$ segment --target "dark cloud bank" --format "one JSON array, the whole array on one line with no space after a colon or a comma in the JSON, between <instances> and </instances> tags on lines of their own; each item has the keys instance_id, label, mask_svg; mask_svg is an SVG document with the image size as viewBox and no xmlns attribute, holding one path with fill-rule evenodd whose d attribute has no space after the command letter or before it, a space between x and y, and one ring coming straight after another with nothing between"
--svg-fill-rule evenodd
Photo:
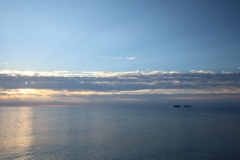
<instances>
[{"instance_id":1,"label":"dark cloud bank","mask_svg":"<svg viewBox=\"0 0 240 160\"><path fill-rule=\"evenodd\" d=\"M71 91L83 91L106 92L122 92L126 91L131 92L135 92L141 90L160 90L158 89L168 90L175 93L169 94L162 93L156 94L144 94L139 95L134 93L128 94L121 93L121 95L84 95L78 96L88 99L100 100L97 103L101 105L108 104L112 104L111 99L115 100L113 104L119 103L118 99L122 99L126 98L131 99L137 99L142 100L142 104L174 103L180 102L203 103L215 102L213 103L239 104L240 94L239 92L240 88L240 73L215 74L209 73L171 73L162 74L158 73L154 74L147 74L136 73L132 74L98 77L66 77L44 76L23 76L19 75L11 76L4 74L0 74L0 84L1 90L18 89L47 89L60 91L64 90ZM132 104L137 103L134 101L121 101L121 103ZM57 102L51 102L51 104L61 104ZM108 99L108 102L104 101L100 99ZM59 96L64 98L65 94ZM193 95L190 91L196 92ZM199 93L197 92L205 92L203 93ZM77 99L78 95L75 96ZM181 93L177 92L181 91Z\"/></svg>"},{"instance_id":2,"label":"dark cloud bank","mask_svg":"<svg viewBox=\"0 0 240 160\"><path fill-rule=\"evenodd\" d=\"M84 90L97 91L128 91L132 90L153 89L198 89L202 90L211 89L239 89L240 85L240 73L222 74L191 73L176 73L172 74L149 74L151 75L134 74L117 76L101 77L65 77L43 76L9 76L4 74L0 75L0 87L3 89L17 89L24 88L41 89L64 90L71 90L80 91Z\"/></svg>"}]
</instances>

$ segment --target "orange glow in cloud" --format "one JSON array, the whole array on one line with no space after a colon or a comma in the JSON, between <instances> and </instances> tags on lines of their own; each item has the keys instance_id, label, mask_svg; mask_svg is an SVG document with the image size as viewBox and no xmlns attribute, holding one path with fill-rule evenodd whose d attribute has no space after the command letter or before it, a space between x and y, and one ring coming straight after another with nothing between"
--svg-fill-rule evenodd
<instances>
[{"instance_id":1,"label":"orange glow in cloud","mask_svg":"<svg viewBox=\"0 0 240 160\"><path fill-rule=\"evenodd\" d=\"M11 98L18 97L22 97L22 98L38 96L45 97L49 97L59 95L64 95L68 96L77 95L125 95L129 94L130 95L149 94L198 94L211 94L216 93L220 94L224 93L229 94L235 94L240 93L240 89L231 90L229 89L213 90L209 91L203 90L199 90L173 89L146 89L142 90L124 91L110 91L106 92L92 91L75 91L61 90L41 89L6 89L8 90L4 90L0 91L1 95L0 96L2 98L13 97Z\"/></svg>"},{"instance_id":2,"label":"orange glow in cloud","mask_svg":"<svg viewBox=\"0 0 240 160\"><path fill-rule=\"evenodd\" d=\"M0 102L46 102L79 103L103 102L113 102L111 101L119 102L124 102L122 101L131 102L135 102L144 101L148 100L143 97L129 97L127 98L123 95L131 95L135 96L139 95L155 95L156 99L161 100L162 98L157 95L166 95L164 99L175 100L173 99L179 100L177 99L188 100L205 100L230 99L234 99L239 98L239 96L229 95L216 95L219 94L236 94L240 93L240 89L231 90L227 89L207 91L203 90L195 90L173 89L150 89L130 91L111 91L107 92L89 91L75 91L61 90L39 89L9 89L5 90L1 89L0 92ZM91 97L95 95L104 97L99 97L97 98ZM166 97L168 95L177 95L173 97ZM208 95L213 94L212 97ZM119 97L122 95L124 97Z\"/></svg>"}]
</instances>

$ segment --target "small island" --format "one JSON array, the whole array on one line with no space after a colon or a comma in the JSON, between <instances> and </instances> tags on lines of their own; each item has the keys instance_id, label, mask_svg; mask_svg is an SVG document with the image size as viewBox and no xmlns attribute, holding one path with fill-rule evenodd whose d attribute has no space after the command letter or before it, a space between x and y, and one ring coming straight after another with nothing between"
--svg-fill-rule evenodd
<instances>
[{"instance_id":1,"label":"small island","mask_svg":"<svg viewBox=\"0 0 240 160\"><path fill-rule=\"evenodd\" d=\"M174 105L174 107L180 107L180 105Z\"/></svg>"}]
</instances>

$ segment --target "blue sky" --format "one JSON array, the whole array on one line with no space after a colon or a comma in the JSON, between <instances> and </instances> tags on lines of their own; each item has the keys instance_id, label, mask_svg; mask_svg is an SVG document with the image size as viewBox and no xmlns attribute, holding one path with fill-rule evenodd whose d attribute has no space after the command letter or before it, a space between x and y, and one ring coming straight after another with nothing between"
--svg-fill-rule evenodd
<instances>
[{"instance_id":1,"label":"blue sky","mask_svg":"<svg viewBox=\"0 0 240 160\"><path fill-rule=\"evenodd\" d=\"M227 83L229 72L234 72L231 78L238 79L240 52L240 13L239 9L240 1L234 0L167 0L104 0L100 1L62 0L42 1L22 0L1 0L0 5L0 71L4 78L19 75L22 82L25 76L51 76L58 81L57 72L66 77L101 76L120 75L119 79L130 73L137 74L142 73L157 76L159 84L161 80L161 76L175 71L176 75L189 74L195 76L195 74L222 75L226 80L221 79L221 83ZM19 83L13 88L8 88L3 80L0 85L3 94L11 93L9 89L30 89L40 89L34 85L22 87ZM109 80L100 83L110 83L116 85L116 90L120 91L119 82ZM132 90L153 89L160 89L164 88L159 85L154 87L136 88ZM35 79L30 82L43 84L43 80L39 81ZM235 90L240 88L236 80ZM84 90L92 91L92 85ZM232 93L233 89L230 85L228 89ZM134 74L133 79L139 79ZM69 87L62 90L71 90ZM181 82L182 87L186 82ZM140 83L146 83L140 79ZM55 88L44 88L53 90ZM31 80L26 78L26 82ZM206 91L211 90L206 87ZM225 89L224 94L228 94ZM78 91L82 89L77 87ZM71 84L75 84L74 80Z\"/></svg>"}]
</instances>

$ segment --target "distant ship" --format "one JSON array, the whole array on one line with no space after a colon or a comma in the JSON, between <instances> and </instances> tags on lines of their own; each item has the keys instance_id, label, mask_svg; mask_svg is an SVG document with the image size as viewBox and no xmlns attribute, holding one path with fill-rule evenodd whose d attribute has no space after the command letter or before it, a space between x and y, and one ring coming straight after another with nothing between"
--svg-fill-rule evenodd
<instances>
[{"instance_id":1,"label":"distant ship","mask_svg":"<svg viewBox=\"0 0 240 160\"><path fill-rule=\"evenodd\" d=\"M180 107L180 105L174 105L174 107Z\"/></svg>"},{"instance_id":2,"label":"distant ship","mask_svg":"<svg viewBox=\"0 0 240 160\"><path fill-rule=\"evenodd\" d=\"M184 107L191 107L191 105L184 105Z\"/></svg>"}]
</instances>

